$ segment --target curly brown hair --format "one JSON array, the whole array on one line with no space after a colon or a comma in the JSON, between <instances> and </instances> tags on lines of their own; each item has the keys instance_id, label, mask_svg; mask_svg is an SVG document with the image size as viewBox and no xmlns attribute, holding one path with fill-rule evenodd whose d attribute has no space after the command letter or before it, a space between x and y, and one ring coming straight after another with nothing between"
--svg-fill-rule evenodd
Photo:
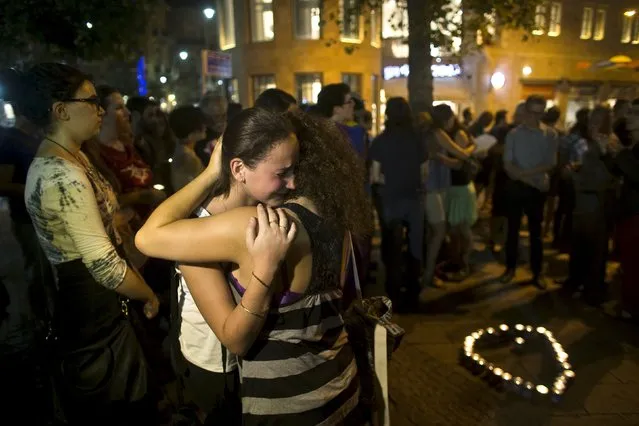
<instances>
[{"instance_id":1,"label":"curly brown hair","mask_svg":"<svg viewBox=\"0 0 639 426\"><path fill-rule=\"evenodd\" d=\"M335 220L337 224L359 236L364 236L372 234L373 224L372 206L365 189L366 177L365 167L343 132L330 120L297 111L285 113L285 115L293 124L300 146L300 154L295 176L296 189L293 196L306 196L315 203L321 215Z\"/></svg>"}]
</instances>

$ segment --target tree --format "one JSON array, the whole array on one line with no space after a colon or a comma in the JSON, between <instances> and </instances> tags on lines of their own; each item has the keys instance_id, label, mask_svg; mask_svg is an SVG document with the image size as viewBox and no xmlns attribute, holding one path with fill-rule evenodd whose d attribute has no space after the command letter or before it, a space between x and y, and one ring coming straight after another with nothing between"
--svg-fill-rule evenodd
<instances>
[{"instance_id":1,"label":"tree","mask_svg":"<svg viewBox=\"0 0 639 426\"><path fill-rule=\"evenodd\" d=\"M0 51L5 61L12 65L39 60L46 60L67 58L89 60L110 58L127 59L138 52L145 38L145 28L153 8L160 0L110 0L102 2L86 0L0 0L0 8L2 15L0 22Z\"/></svg>"},{"instance_id":2,"label":"tree","mask_svg":"<svg viewBox=\"0 0 639 426\"><path fill-rule=\"evenodd\" d=\"M495 41L502 30L523 30L525 39L534 28L537 6L545 1L543 0L397 0L398 10L389 18L392 26L397 28L408 29L409 62L408 93L411 106L415 112L430 110L433 100L433 79L431 71L432 60L431 45L439 49L443 55L463 55L473 49L482 48L475 41L480 38L483 45L489 45ZM351 4L354 10L361 11L380 10L386 0L354 0Z\"/></svg>"}]
</instances>

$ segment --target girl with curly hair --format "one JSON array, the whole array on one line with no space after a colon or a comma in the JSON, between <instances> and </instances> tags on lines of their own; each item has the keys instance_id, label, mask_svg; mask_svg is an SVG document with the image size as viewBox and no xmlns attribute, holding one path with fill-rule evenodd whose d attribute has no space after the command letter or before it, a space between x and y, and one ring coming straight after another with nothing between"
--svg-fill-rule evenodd
<instances>
[{"instance_id":1,"label":"girl with curly hair","mask_svg":"<svg viewBox=\"0 0 639 426\"><path fill-rule=\"evenodd\" d=\"M369 234L370 207L362 183L365 172L356 154L337 127L329 121L294 112L277 114L261 109L247 109L232 120L216 148L209 167L192 182L160 205L137 235L136 244L147 255L178 261L187 286L201 314L224 346L241 357L242 424L363 424L359 410L359 382L355 360L344 325L342 299L349 230L355 235ZM187 217L208 198L213 197L206 207L215 216L196 219ZM238 207L258 203L257 207ZM280 210L270 208L282 204Z\"/></svg>"}]
</instances>

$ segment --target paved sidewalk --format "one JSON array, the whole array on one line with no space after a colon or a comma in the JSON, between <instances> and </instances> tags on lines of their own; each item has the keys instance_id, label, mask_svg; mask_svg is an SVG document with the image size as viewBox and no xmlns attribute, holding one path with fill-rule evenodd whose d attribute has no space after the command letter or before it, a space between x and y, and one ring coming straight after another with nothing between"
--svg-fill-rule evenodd
<instances>
[{"instance_id":1,"label":"paved sidewalk","mask_svg":"<svg viewBox=\"0 0 639 426\"><path fill-rule=\"evenodd\" d=\"M522 283L530 276L523 266L512 284L502 285L496 279L504 269L488 253L478 253L475 258L481 266L471 279L459 284L447 284L445 289L430 289L423 293L423 305L420 314L398 315L397 319L407 332L401 347L394 355L389 367L392 426L417 425L546 426L622 426L639 425L639 327L628 325L606 317L600 310L588 307L578 300L567 300L560 297L555 287L543 292ZM542 325L551 330L568 353L577 377L560 404L536 403L518 395L500 393L459 365L457 359L464 337L477 329L498 325L502 323ZM529 350L520 355L512 353L509 348L487 350L481 354L514 374L537 383L549 384L554 374L551 351L530 343ZM565 270L564 261L548 252L551 263L550 273L560 277Z\"/></svg>"}]
</instances>

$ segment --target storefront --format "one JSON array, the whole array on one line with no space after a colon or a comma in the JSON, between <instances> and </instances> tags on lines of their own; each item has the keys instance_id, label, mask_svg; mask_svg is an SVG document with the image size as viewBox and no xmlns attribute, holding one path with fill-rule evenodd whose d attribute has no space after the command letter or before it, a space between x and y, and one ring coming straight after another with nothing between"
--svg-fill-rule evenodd
<instances>
[{"instance_id":1,"label":"storefront","mask_svg":"<svg viewBox=\"0 0 639 426\"><path fill-rule=\"evenodd\" d=\"M442 103L446 103L450 105L457 114L459 112L470 103L468 88L463 75L463 71L461 65L455 62L447 63L434 63L431 67L434 81L433 80L434 91L433 96L435 105ZM399 97L408 98L407 80L410 71L407 63L396 65L388 65L384 66L382 74L383 80L383 92L386 99L393 97Z\"/></svg>"}]
</instances>

